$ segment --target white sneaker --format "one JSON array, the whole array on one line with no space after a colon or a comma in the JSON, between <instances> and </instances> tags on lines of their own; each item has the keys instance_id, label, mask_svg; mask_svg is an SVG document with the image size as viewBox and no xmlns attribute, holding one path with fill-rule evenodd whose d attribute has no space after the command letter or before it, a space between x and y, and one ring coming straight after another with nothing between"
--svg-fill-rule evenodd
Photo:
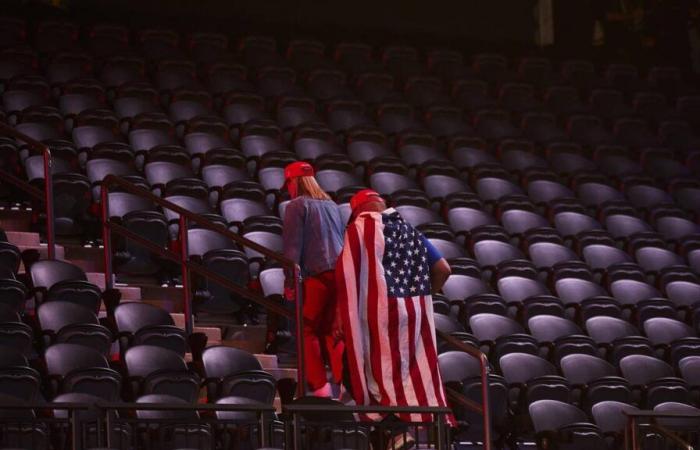
<instances>
[{"instance_id":1,"label":"white sneaker","mask_svg":"<svg viewBox=\"0 0 700 450\"><path fill-rule=\"evenodd\" d=\"M316 397L331 398L333 394L332 389L330 383L327 382L325 385L318 389L311 392L311 395Z\"/></svg>"},{"instance_id":2,"label":"white sneaker","mask_svg":"<svg viewBox=\"0 0 700 450\"><path fill-rule=\"evenodd\" d=\"M351 394L345 387L342 383L339 388L339 392L337 400L342 403L346 405L351 403L354 404L354 400Z\"/></svg>"},{"instance_id":3,"label":"white sneaker","mask_svg":"<svg viewBox=\"0 0 700 450\"><path fill-rule=\"evenodd\" d=\"M393 436L390 440L387 447L387 450L411 450L416 448L416 444L415 440L411 434L407 432Z\"/></svg>"}]
</instances>

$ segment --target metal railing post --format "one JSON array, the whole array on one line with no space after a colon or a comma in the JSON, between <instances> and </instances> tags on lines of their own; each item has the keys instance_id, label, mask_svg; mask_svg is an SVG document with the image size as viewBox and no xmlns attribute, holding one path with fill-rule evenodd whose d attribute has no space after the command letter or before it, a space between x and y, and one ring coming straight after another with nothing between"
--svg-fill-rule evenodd
<instances>
[{"instance_id":1,"label":"metal railing post","mask_svg":"<svg viewBox=\"0 0 700 450\"><path fill-rule=\"evenodd\" d=\"M491 423L489 377L489 365L488 360L485 355L481 352L480 359L481 380L482 386L482 398L484 438L484 450L491 450L492 441L491 438Z\"/></svg>"},{"instance_id":2,"label":"metal railing post","mask_svg":"<svg viewBox=\"0 0 700 450\"><path fill-rule=\"evenodd\" d=\"M103 240L103 264L105 283L105 290L113 289L112 256L111 233L110 226L108 188L107 182L103 182L100 187L101 199L102 238Z\"/></svg>"},{"instance_id":3,"label":"metal railing post","mask_svg":"<svg viewBox=\"0 0 700 450\"><path fill-rule=\"evenodd\" d=\"M55 224L54 207L53 184L53 166L50 149L44 146L43 151L44 187L46 218L46 229L48 253L48 259L55 259Z\"/></svg>"},{"instance_id":4,"label":"metal railing post","mask_svg":"<svg viewBox=\"0 0 700 450\"><path fill-rule=\"evenodd\" d=\"M77 450L79 447L77 442L78 440L78 418L75 409L68 409L68 416L70 421L71 431L71 450ZM82 449L82 441L80 447Z\"/></svg>"},{"instance_id":5,"label":"metal railing post","mask_svg":"<svg viewBox=\"0 0 700 450\"><path fill-rule=\"evenodd\" d=\"M302 437L300 428L301 422L298 414L294 413L293 416L293 446L294 450L303 450L302 443Z\"/></svg>"},{"instance_id":6,"label":"metal railing post","mask_svg":"<svg viewBox=\"0 0 700 450\"><path fill-rule=\"evenodd\" d=\"M179 221L179 230L180 252L181 271L183 295L183 311L185 318L185 330L188 335L192 334L193 330L193 319L191 287L189 270L188 265L188 239L187 218L180 214Z\"/></svg>"},{"instance_id":7,"label":"metal railing post","mask_svg":"<svg viewBox=\"0 0 700 450\"><path fill-rule=\"evenodd\" d=\"M437 420L437 441L436 446L437 450L446 450L445 443L446 443L445 420L444 414L436 414L435 416Z\"/></svg>"},{"instance_id":8,"label":"metal railing post","mask_svg":"<svg viewBox=\"0 0 700 450\"><path fill-rule=\"evenodd\" d=\"M297 355L297 391L299 398L306 394L304 355L304 349L303 328L304 324L303 317L303 286L300 266L295 263L293 272L295 291L296 322Z\"/></svg>"},{"instance_id":9,"label":"metal railing post","mask_svg":"<svg viewBox=\"0 0 700 450\"><path fill-rule=\"evenodd\" d=\"M262 447L268 447L269 440L268 437L268 424L264 413L260 413L260 417L259 421L260 425L260 442Z\"/></svg>"},{"instance_id":10,"label":"metal railing post","mask_svg":"<svg viewBox=\"0 0 700 450\"><path fill-rule=\"evenodd\" d=\"M482 393L482 404L480 412L482 416L484 432L483 445L484 450L492 450L492 444L491 416L490 403L490 398L489 379L490 367L488 359L484 353L477 349L469 345L464 343L447 333L437 330L436 331L437 336L456 348L457 350L462 351L478 359L480 366L480 373Z\"/></svg>"}]
</instances>

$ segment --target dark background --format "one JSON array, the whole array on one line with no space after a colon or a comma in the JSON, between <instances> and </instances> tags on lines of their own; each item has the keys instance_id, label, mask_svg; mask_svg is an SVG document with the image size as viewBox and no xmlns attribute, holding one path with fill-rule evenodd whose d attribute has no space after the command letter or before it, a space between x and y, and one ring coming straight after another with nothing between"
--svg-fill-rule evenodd
<instances>
[{"instance_id":1,"label":"dark background","mask_svg":"<svg viewBox=\"0 0 700 450\"><path fill-rule=\"evenodd\" d=\"M216 30L235 36L253 32L271 34L283 40L302 37L317 37L336 41L358 39L378 43L410 43L421 46L441 45L465 50L518 49L532 46L535 29L533 10L535 0L451 0L421 1L379 0L331 1L297 0L246 0L240 1L218 0L64 0L64 12L52 10L35 2L6 1L0 2L10 6L7 10L16 9L25 15L33 9L36 15L64 14L75 20L83 16L97 17L109 22L125 22L135 26L157 22L169 27Z\"/></svg>"}]
</instances>

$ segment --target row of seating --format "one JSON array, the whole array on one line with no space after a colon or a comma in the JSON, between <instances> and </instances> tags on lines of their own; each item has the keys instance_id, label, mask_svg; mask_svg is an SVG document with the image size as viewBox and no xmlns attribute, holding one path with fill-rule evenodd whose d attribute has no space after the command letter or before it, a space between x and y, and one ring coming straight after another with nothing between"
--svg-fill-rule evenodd
<instances>
[{"instance_id":1,"label":"row of seating","mask_svg":"<svg viewBox=\"0 0 700 450\"><path fill-rule=\"evenodd\" d=\"M0 78L2 119L50 147L53 157L57 231L60 236L80 236L99 244L100 183L107 174L115 175L277 252L282 250L282 220L288 199L281 190L285 165L298 159L313 162L319 183L340 206L345 221L349 216L349 199L361 186L375 189L448 258L453 273L433 300L436 328L486 353L491 367L490 386L495 438L501 444L535 440L542 449L555 437L575 448L620 448L626 410L697 411L700 362L700 166L697 89L672 68L652 68L646 75L632 65L597 66L583 60L554 63L548 59L481 54L468 61L458 52L358 44L291 41L282 54L273 38L248 36L233 45L225 35L128 28L46 21L36 25L0 19ZM53 401L101 399L195 403L205 387L207 402L271 402L280 387L251 354L225 347L207 347L174 326L169 312L144 303L124 303L88 283L85 273L67 262L35 260L8 243L0 242L0 340L8 367L0 369L9 396ZM210 230L187 224L189 258L239 284L279 302L285 274L278 265ZM109 217L161 247L178 250L180 232L177 214L113 187L108 194ZM178 270L132 241L114 237L114 268L118 277L151 275L176 283ZM439 366L446 385L478 403L480 395L479 361L439 340ZM244 309L247 303L213 282L194 277L195 312L231 315ZM12 139L0 139L2 166L40 187L44 180L42 159ZM479 416L455 405L459 440L482 440ZM7 205L30 205L20 193L9 189L4 199ZM221 440L208 428L191 433Z\"/></svg>"},{"instance_id":2,"label":"row of seating","mask_svg":"<svg viewBox=\"0 0 700 450\"><path fill-rule=\"evenodd\" d=\"M376 52L368 43L343 42L331 47L320 41L308 40L294 40L289 42L283 56L274 38L263 36L248 36L240 38L235 44L225 34L209 32L195 32L184 35L175 30L160 28L148 28L132 31L127 26L112 24L94 24L83 27L64 20L46 20L31 24L19 18L3 17L0 27L3 33L3 46L12 47L30 43L42 54L52 54L80 49L97 58L119 55L137 55L152 59L178 59L190 56L196 63L210 63L230 59L237 51L245 62L254 66L268 65L287 60L297 69L306 70L311 68L332 66L330 54L337 65L352 72L357 72L383 66L397 74L408 75L429 71L444 77L461 76L472 71L493 80L518 76L522 79L534 82L548 81L552 76L559 76L574 83L584 84L598 78L593 64L587 61L571 61L563 64L559 74L552 74L552 65L547 59L539 57L523 58L509 74L509 59L499 54L481 54L474 57L471 67L465 64L464 56L458 52L442 49L427 50L424 54L416 48L405 46L387 46ZM629 88L640 82L638 68L628 64L614 64L607 68L604 79L614 86ZM679 80L679 72L668 69L656 68L650 71L649 80L656 85Z\"/></svg>"}]
</instances>

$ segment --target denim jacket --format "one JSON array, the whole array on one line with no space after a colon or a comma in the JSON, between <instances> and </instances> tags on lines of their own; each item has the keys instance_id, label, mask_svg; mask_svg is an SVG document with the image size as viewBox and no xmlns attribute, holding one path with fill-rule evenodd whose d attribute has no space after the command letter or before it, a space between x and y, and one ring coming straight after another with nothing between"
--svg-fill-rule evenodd
<instances>
[{"instance_id":1,"label":"denim jacket","mask_svg":"<svg viewBox=\"0 0 700 450\"><path fill-rule=\"evenodd\" d=\"M341 219L339 208L333 201L312 199L307 197L301 196L289 202L286 208L283 223L284 256L299 264L303 276L315 275L335 268L336 260L343 246L344 226Z\"/></svg>"}]
</instances>

